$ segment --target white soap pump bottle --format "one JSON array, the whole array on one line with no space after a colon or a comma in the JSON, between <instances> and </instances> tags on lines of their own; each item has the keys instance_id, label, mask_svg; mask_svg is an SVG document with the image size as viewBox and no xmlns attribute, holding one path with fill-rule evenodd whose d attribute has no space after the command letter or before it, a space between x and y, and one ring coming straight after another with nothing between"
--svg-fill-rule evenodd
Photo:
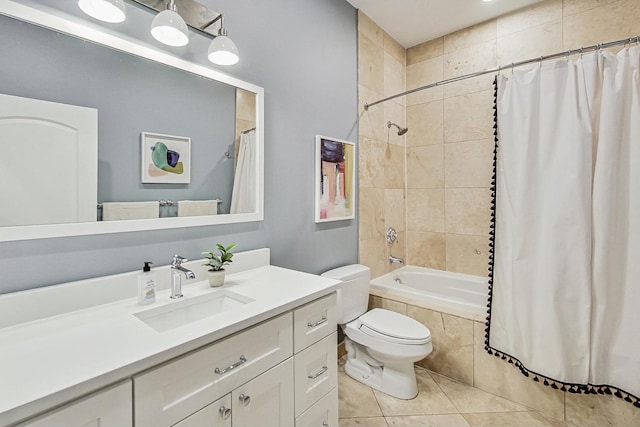
<instances>
[{"instance_id":1,"label":"white soap pump bottle","mask_svg":"<svg viewBox=\"0 0 640 427\"><path fill-rule=\"evenodd\" d=\"M148 261L144 263L143 273L138 275L138 303L141 305L145 305L154 303L156 298L155 289L156 285L155 280L155 274L151 272L150 264L153 263Z\"/></svg>"}]
</instances>

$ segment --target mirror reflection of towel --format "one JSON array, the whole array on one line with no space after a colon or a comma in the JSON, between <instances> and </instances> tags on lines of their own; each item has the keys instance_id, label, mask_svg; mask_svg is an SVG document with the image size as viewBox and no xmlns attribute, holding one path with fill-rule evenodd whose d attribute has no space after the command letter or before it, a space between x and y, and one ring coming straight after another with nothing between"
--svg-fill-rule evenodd
<instances>
[{"instance_id":1,"label":"mirror reflection of towel","mask_svg":"<svg viewBox=\"0 0 640 427\"><path fill-rule=\"evenodd\" d=\"M103 208L102 215L103 221L142 219L151 219L159 217L159 201L151 201L149 202L105 202L102 204Z\"/></svg>"},{"instance_id":2,"label":"mirror reflection of towel","mask_svg":"<svg viewBox=\"0 0 640 427\"><path fill-rule=\"evenodd\" d=\"M178 203L178 217L193 216L216 215L218 212L218 200L183 200Z\"/></svg>"}]
</instances>

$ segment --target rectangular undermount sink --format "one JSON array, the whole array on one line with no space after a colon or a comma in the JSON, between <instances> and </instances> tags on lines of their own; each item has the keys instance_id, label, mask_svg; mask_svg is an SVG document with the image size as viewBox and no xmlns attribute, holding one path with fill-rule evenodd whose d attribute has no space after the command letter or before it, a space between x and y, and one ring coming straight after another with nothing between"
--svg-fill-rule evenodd
<instances>
[{"instance_id":1,"label":"rectangular undermount sink","mask_svg":"<svg viewBox=\"0 0 640 427\"><path fill-rule=\"evenodd\" d=\"M254 301L253 299L225 290L219 290L203 296L188 298L160 307L136 313L133 315L158 332L163 332L195 322L237 308Z\"/></svg>"}]
</instances>

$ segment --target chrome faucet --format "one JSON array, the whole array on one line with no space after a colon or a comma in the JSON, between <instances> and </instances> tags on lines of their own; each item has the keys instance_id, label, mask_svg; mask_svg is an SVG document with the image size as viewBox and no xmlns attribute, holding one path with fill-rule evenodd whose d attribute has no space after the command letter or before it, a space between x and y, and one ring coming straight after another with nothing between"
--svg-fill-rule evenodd
<instances>
[{"instance_id":1,"label":"chrome faucet","mask_svg":"<svg viewBox=\"0 0 640 427\"><path fill-rule=\"evenodd\" d=\"M403 258L395 257L391 255L388 258L389 262L393 264L404 264L404 260Z\"/></svg>"},{"instance_id":2,"label":"chrome faucet","mask_svg":"<svg viewBox=\"0 0 640 427\"><path fill-rule=\"evenodd\" d=\"M191 279L195 278L195 274L191 271L181 266L181 263L189 260L176 254L173 257L171 265L171 292L170 299L177 299L183 296L181 289L181 273L184 273L187 279Z\"/></svg>"}]
</instances>

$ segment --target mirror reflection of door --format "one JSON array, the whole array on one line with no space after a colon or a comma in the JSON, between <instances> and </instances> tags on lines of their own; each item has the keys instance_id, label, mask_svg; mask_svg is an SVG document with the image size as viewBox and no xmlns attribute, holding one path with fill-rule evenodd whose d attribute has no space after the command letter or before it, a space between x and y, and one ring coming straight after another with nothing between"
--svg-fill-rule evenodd
<instances>
[{"instance_id":1,"label":"mirror reflection of door","mask_svg":"<svg viewBox=\"0 0 640 427\"><path fill-rule=\"evenodd\" d=\"M88 108L0 94L0 156L2 160L0 170L0 198L4 207L0 212L0 226L27 225L54 223L96 222L97 180L97 110Z\"/></svg>"}]
</instances>

